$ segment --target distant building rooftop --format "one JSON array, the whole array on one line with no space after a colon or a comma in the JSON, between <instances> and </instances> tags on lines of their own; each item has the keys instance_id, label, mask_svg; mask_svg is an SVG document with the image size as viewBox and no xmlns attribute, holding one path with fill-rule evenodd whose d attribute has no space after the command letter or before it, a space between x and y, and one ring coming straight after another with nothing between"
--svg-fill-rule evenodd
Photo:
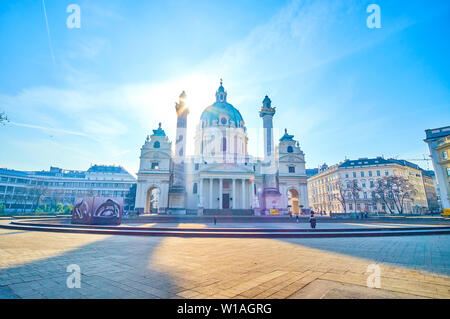
<instances>
[{"instance_id":1,"label":"distant building rooftop","mask_svg":"<svg viewBox=\"0 0 450 319\"><path fill-rule=\"evenodd\" d=\"M422 175L425 175L431 177L435 177L435 172L432 170L422 170Z\"/></svg>"},{"instance_id":2,"label":"distant building rooftop","mask_svg":"<svg viewBox=\"0 0 450 319\"><path fill-rule=\"evenodd\" d=\"M123 167L119 166L98 165L92 165L87 171L87 172L92 173L121 173L128 174L128 173Z\"/></svg>"},{"instance_id":3,"label":"distant building rooftop","mask_svg":"<svg viewBox=\"0 0 450 319\"><path fill-rule=\"evenodd\" d=\"M406 160L401 160L390 158L391 159L386 159L382 157L377 157L375 158L361 158L357 160L345 160L341 165L340 163L339 168L349 168L356 167L373 166L382 165L397 164L403 166L407 166L418 170L425 171L416 164L413 163Z\"/></svg>"},{"instance_id":4,"label":"distant building rooftop","mask_svg":"<svg viewBox=\"0 0 450 319\"><path fill-rule=\"evenodd\" d=\"M450 135L450 126L446 126L446 127L437 128L433 129L429 129L425 130L426 136L426 137L425 141L427 141L444 137Z\"/></svg>"},{"instance_id":5,"label":"distant building rooftop","mask_svg":"<svg viewBox=\"0 0 450 319\"><path fill-rule=\"evenodd\" d=\"M28 175L27 172L14 170L5 168L0 168L0 174L16 176L22 176L26 177Z\"/></svg>"},{"instance_id":6,"label":"distant building rooftop","mask_svg":"<svg viewBox=\"0 0 450 319\"><path fill-rule=\"evenodd\" d=\"M318 168L313 168L315 169L306 169L306 175L309 177L311 177L318 174L319 170Z\"/></svg>"},{"instance_id":7,"label":"distant building rooftop","mask_svg":"<svg viewBox=\"0 0 450 319\"><path fill-rule=\"evenodd\" d=\"M71 170L67 170L56 167L51 166L49 170L35 171L22 171L4 168L0 168L0 174L13 176L24 177L30 177L34 176L36 177L40 176L45 177L54 177L77 178L86 178L86 173L103 173L126 174L133 176L122 167L120 166L94 165L86 171Z\"/></svg>"},{"instance_id":8,"label":"distant building rooftop","mask_svg":"<svg viewBox=\"0 0 450 319\"><path fill-rule=\"evenodd\" d=\"M370 158L372 159L366 158L362 158L355 160L345 160L341 165L340 163L339 168L348 168L352 167L369 166L379 165L386 164L391 164L392 162L383 158L384 157L378 157L376 158Z\"/></svg>"}]
</instances>

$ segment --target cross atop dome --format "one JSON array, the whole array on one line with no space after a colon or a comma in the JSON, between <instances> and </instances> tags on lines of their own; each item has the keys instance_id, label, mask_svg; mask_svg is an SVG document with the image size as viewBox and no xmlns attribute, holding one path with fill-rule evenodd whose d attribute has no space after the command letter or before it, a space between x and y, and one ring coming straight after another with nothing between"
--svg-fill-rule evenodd
<instances>
[{"instance_id":1,"label":"cross atop dome","mask_svg":"<svg viewBox=\"0 0 450 319\"><path fill-rule=\"evenodd\" d=\"M287 130L285 127L285 132L283 136L280 139L280 141L293 141L294 135L292 135L288 134Z\"/></svg>"},{"instance_id":2,"label":"cross atop dome","mask_svg":"<svg viewBox=\"0 0 450 319\"><path fill-rule=\"evenodd\" d=\"M154 130L153 131L153 135L156 136L166 136L165 132L162 128L161 125L161 121L158 126L158 129Z\"/></svg>"},{"instance_id":3,"label":"cross atop dome","mask_svg":"<svg viewBox=\"0 0 450 319\"><path fill-rule=\"evenodd\" d=\"M216 102L226 102L227 93L224 88L223 85L223 81L221 77L220 81L220 85L216 92Z\"/></svg>"}]
</instances>

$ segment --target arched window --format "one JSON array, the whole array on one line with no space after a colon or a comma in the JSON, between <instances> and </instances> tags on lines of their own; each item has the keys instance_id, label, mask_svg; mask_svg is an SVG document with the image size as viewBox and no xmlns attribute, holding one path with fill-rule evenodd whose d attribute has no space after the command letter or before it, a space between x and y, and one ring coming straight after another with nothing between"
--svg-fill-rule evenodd
<instances>
[{"instance_id":1,"label":"arched window","mask_svg":"<svg viewBox=\"0 0 450 319\"><path fill-rule=\"evenodd\" d=\"M223 152L225 152L227 147L226 140L225 136L224 138L223 136L222 143L222 148Z\"/></svg>"},{"instance_id":2,"label":"arched window","mask_svg":"<svg viewBox=\"0 0 450 319\"><path fill-rule=\"evenodd\" d=\"M287 148L287 152L290 153L294 152L293 151L293 147L292 146L288 146Z\"/></svg>"},{"instance_id":3,"label":"arched window","mask_svg":"<svg viewBox=\"0 0 450 319\"><path fill-rule=\"evenodd\" d=\"M160 148L160 142L158 141L157 140L154 144L154 148Z\"/></svg>"}]
</instances>

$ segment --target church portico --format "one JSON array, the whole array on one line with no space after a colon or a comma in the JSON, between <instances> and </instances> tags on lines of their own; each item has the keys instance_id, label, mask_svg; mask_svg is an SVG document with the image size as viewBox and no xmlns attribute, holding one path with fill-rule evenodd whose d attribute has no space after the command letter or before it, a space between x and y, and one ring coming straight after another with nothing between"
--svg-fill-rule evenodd
<instances>
[{"instance_id":1,"label":"church portico","mask_svg":"<svg viewBox=\"0 0 450 319\"><path fill-rule=\"evenodd\" d=\"M254 195L254 179L252 176L238 175L230 177L229 175L205 175L198 178L199 192L199 198L198 202L200 207L204 209L251 209Z\"/></svg>"}]
</instances>

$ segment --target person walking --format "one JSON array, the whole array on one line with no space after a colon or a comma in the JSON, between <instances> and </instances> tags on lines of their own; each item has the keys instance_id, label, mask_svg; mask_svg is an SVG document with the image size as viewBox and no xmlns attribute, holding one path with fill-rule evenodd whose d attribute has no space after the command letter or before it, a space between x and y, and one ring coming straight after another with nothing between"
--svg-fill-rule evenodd
<instances>
[{"instance_id":1,"label":"person walking","mask_svg":"<svg viewBox=\"0 0 450 319\"><path fill-rule=\"evenodd\" d=\"M296 218L296 222L299 223L299 216L297 213Z\"/></svg>"},{"instance_id":2,"label":"person walking","mask_svg":"<svg viewBox=\"0 0 450 319\"><path fill-rule=\"evenodd\" d=\"M314 229L316 228L316 217L315 219L313 212L310 217L310 220L309 220L311 228Z\"/></svg>"},{"instance_id":3,"label":"person walking","mask_svg":"<svg viewBox=\"0 0 450 319\"><path fill-rule=\"evenodd\" d=\"M214 225L216 225L217 221L216 216L213 217Z\"/></svg>"}]
</instances>

